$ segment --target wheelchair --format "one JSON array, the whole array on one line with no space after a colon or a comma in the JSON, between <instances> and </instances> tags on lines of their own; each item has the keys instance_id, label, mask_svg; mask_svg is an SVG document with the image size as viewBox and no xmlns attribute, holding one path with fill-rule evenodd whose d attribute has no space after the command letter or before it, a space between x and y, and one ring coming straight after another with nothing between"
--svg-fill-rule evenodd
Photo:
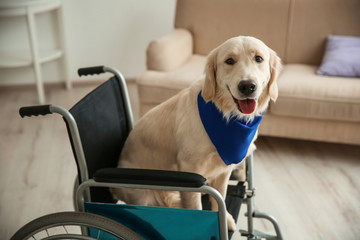
<instances>
[{"instance_id":1,"label":"wheelchair","mask_svg":"<svg viewBox=\"0 0 360 240\"><path fill-rule=\"evenodd\" d=\"M59 106L51 105L30 106L19 108L20 117L44 115L56 113L62 116L66 125L78 172L74 187L74 212L62 212L51 214L35 219L21 228L13 235L12 240L27 239L168 239L217 239L226 240L231 238L232 233L227 231L226 213L227 209L237 221L241 205L246 203L248 230L240 230L241 236L250 239L272 239L283 240L282 234L277 220L271 215L254 210L253 161L252 155L246 159L247 171L247 177L246 182L230 181L235 184L229 185L225 201L217 190L208 186L204 177L196 173L172 171L141 169L123 169L117 168L117 164L121 150L128 135L134 126L133 116L125 80L122 74L115 68L103 66L83 68L77 70L80 76L104 73L108 72L114 75L73 106L69 111ZM109 188L128 188L157 190L198 192L202 193L203 210L195 210L118 204L110 193ZM254 230L253 223L253 218L261 218L269 220L274 225L275 235L269 235ZM217 200L218 212L209 211L210 196Z\"/></svg>"}]
</instances>

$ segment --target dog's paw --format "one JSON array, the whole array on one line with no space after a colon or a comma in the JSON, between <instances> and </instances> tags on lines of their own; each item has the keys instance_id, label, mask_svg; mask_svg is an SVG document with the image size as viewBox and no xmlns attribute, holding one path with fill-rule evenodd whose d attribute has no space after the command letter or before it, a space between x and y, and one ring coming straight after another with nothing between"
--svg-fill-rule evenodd
<instances>
[{"instance_id":1,"label":"dog's paw","mask_svg":"<svg viewBox=\"0 0 360 240\"><path fill-rule=\"evenodd\" d=\"M234 232L236 231L236 224L234 219L232 215L228 213L227 214L227 220L228 230Z\"/></svg>"}]
</instances>

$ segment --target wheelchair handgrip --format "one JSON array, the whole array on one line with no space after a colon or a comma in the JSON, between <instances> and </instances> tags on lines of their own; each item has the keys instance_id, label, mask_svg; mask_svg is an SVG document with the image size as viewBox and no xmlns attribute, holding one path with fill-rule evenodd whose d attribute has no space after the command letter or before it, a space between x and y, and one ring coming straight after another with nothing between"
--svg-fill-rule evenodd
<instances>
[{"instance_id":1,"label":"wheelchair handgrip","mask_svg":"<svg viewBox=\"0 0 360 240\"><path fill-rule=\"evenodd\" d=\"M22 107L19 109L19 113L22 118L26 116L30 117L32 116L45 115L50 114L52 113L50 109L51 105L41 105L37 106L32 106Z\"/></svg>"},{"instance_id":2,"label":"wheelchair handgrip","mask_svg":"<svg viewBox=\"0 0 360 240\"><path fill-rule=\"evenodd\" d=\"M96 66L94 67L90 67L82 68L78 69L78 75L81 76L91 75L95 74L99 74L104 73L104 66Z\"/></svg>"}]
</instances>

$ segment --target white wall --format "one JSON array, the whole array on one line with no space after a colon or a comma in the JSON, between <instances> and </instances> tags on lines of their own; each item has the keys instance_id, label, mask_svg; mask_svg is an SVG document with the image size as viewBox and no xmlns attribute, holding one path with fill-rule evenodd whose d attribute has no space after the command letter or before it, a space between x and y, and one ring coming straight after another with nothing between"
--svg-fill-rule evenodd
<instances>
[{"instance_id":1,"label":"white wall","mask_svg":"<svg viewBox=\"0 0 360 240\"><path fill-rule=\"evenodd\" d=\"M118 68L126 78L133 78L145 71L145 51L149 42L167 33L173 29L173 22L175 10L175 0L63 0L63 7L65 38L67 59L70 78L76 81L80 80L76 72L79 67L101 65L106 65ZM28 42L25 18L0 18L0 54L2 49L29 49ZM51 48L59 45L57 32L58 28L56 18L48 13L38 15L37 19L39 43L40 47ZM0 85L35 83L32 68L26 67L22 68L0 69ZM44 82L56 82L63 81L64 76L61 61L43 64L43 76ZM95 76L94 79L105 79L109 76Z\"/></svg>"}]
</instances>

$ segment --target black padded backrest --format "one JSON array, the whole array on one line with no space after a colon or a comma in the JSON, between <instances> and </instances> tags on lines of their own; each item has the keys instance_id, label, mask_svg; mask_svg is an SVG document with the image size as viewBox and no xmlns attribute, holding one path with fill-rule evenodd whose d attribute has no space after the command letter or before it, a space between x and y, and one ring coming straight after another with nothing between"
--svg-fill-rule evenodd
<instances>
[{"instance_id":1,"label":"black padded backrest","mask_svg":"<svg viewBox=\"0 0 360 240\"><path fill-rule=\"evenodd\" d=\"M77 124L88 169L89 178L92 178L93 174L99 169L104 168L111 168L116 167L118 162L120 153L129 132L129 125L127 121L124 99L121 93L120 85L116 77L112 77L94 90L81 100L69 110L73 116ZM107 188L91 188L91 201L100 202L114 202L112 197Z\"/></svg>"}]
</instances>

